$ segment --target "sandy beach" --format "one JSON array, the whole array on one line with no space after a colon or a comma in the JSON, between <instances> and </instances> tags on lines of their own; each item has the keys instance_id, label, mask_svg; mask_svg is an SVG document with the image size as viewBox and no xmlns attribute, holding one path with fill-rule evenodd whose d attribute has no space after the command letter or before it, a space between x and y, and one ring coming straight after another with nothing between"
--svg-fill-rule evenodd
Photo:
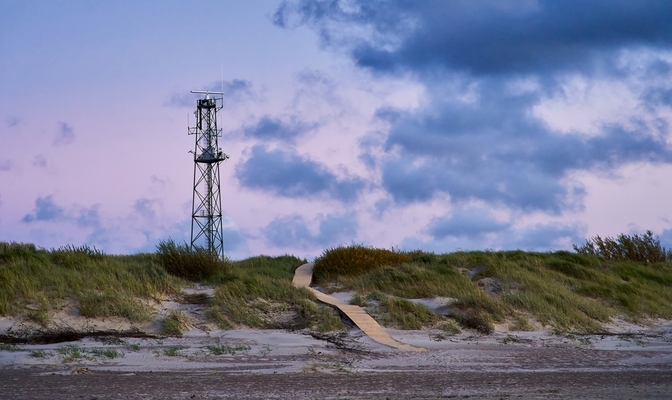
<instances>
[{"instance_id":1,"label":"sandy beach","mask_svg":"<svg viewBox=\"0 0 672 400\"><path fill-rule=\"evenodd\" d=\"M672 323L660 321L645 327L623 324L611 327L611 335L556 335L546 331L520 332L496 331L493 335L481 336L466 332L449 337L436 330L406 331L386 329L389 334L401 342L428 349L424 352L405 352L376 343L356 328L341 334L319 334L307 331L258 330L203 331L195 327L180 338L97 336L63 343L3 345L0 355L0 399L71 398L100 399L281 398L291 399L335 398L344 399L452 398L672 398Z\"/></svg>"}]
</instances>

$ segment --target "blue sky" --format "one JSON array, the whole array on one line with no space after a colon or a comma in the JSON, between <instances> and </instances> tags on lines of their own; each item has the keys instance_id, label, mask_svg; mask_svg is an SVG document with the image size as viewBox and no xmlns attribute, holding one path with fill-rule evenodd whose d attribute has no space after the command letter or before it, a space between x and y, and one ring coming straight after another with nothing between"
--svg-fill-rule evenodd
<instances>
[{"instance_id":1,"label":"blue sky","mask_svg":"<svg viewBox=\"0 0 672 400\"><path fill-rule=\"evenodd\" d=\"M294 254L313 258L329 247L349 243L444 252L460 249L565 250L591 236L652 231L672 247L672 24L672 4L666 1L305 1L130 1L101 2L73 1L8 1L0 3L0 240L30 242L46 248L86 244L114 253L152 252L160 239L189 240L194 139L186 133L196 99L189 90L225 88L221 145L230 158L221 165L226 254L236 259L258 254Z\"/></svg>"}]
</instances>

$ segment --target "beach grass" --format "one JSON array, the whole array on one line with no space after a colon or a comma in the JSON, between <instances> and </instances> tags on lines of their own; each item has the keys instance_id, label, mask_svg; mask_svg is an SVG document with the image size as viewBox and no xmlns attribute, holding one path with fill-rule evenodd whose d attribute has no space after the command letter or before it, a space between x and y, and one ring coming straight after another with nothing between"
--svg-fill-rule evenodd
<instances>
[{"instance_id":1,"label":"beach grass","mask_svg":"<svg viewBox=\"0 0 672 400\"><path fill-rule=\"evenodd\" d=\"M197 247L193 248L185 243L181 244L177 244L171 239L161 240L157 247L157 261L169 274L192 281L200 281L211 278L217 275L226 275L227 271L230 267L230 261L227 259L220 259L218 255L213 253L201 247Z\"/></svg>"},{"instance_id":2,"label":"beach grass","mask_svg":"<svg viewBox=\"0 0 672 400\"><path fill-rule=\"evenodd\" d=\"M400 299L430 298L438 296L452 298L448 317L464 327L487 333L492 331L494 323L511 320L516 328L521 330L530 329L532 324L526 319L522 321L520 315L528 315L542 324L558 331L601 332L604 325L617 315L634 322L650 318L672 318L672 262L646 262L627 259L605 259L596 255L571 253L566 251L539 253L519 251L479 251L438 254L415 251L403 253L398 251L364 251L360 245L327 250L315 263L315 269L330 267L315 274L315 282L330 291L343 290L354 290L357 294L353 299L355 303L365 304L367 296L383 299L390 296ZM379 322L400 326L417 326L416 322L406 323L390 317L390 313L372 312ZM376 268L360 268L360 261L353 261L350 269L347 259L362 256ZM380 260L371 263L370 258L381 254ZM395 254L399 262L392 262L389 254ZM413 314L409 307L405 305L406 313Z\"/></svg>"},{"instance_id":3,"label":"beach grass","mask_svg":"<svg viewBox=\"0 0 672 400\"><path fill-rule=\"evenodd\" d=\"M259 328L299 329L310 328L320 331L340 330L345 328L337 313L329 307L318 305L314 296L308 289L293 287L292 280L295 269L307 261L291 256L286 255L277 257L259 256L232 263L231 269L227 275L219 277L214 299L208 317L222 328L240 326Z\"/></svg>"},{"instance_id":4,"label":"beach grass","mask_svg":"<svg viewBox=\"0 0 672 400\"><path fill-rule=\"evenodd\" d=\"M164 335L181 337L183 332L189 329L189 317L181 311L175 310L171 310L168 314L164 319L162 324L161 333Z\"/></svg>"},{"instance_id":5,"label":"beach grass","mask_svg":"<svg viewBox=\"0 0 672 400\"><path fill-rule=\"evenodd\" d=\"M48 323L49 312L64 305L69 301L75 301L82 311L82 315L93 317L104 316L118 316L134 321L148 320L148 310L138 302L138 298L150 299L176 293L186 282L169 274L158 265L155 254L140 254L128 256L107 255L86 246L80 247L69 246L51 250L41 249L31 244L0 242L0 315L28 314L31 319L43 324Z\"/></svg>"},{"instance_id":6,"label":"beach grass","mask_svg":"<svg viewBox=\"0 0 672 400\"><path fill-rule=\"evenodd\" d=\"M529 330L540 324L560 332L603 333L605 324L617 316L636 323L655 318L672 319L672 261L642 257L642 254L663 254L665 250L650 236L631 238L626 237L609 240L611 254L608 258L590 252L600 246L578 248L577 252L474 251L439 254L426 252L377 249L359 245L341 246L325 250L315 261L313 284L328 292L350 290L355 292L350 303L365 307L382 325L404 329L416 329L446 325L490 333L498 322L508 324L512 330ZM238 261L212 259L211 255L163 241L155 252L132 255L108 255L94 248L69 246L49 250L38 248L32 244L0 242L0 316L20 316L46 327L54 310L75 303L83 316L93 318L121 317L135 323L158 318L149 304L159 298L173 298L202 307L208 320L222 329L251 328L342 330L346 328L335 310L318 302L309 290L292 286L293 271L308 260L288 255L274 257L262 255ZM164 321L165 334L179 335L185 328L184 317L169 314ZM410 299L424 299L441 297L449 300L441 315ZM214 287L214 295L180 293L182 288L195 284ZM624 248L635 243L638 250L618 252L612 247L622 242ZM195 274L183 273L191 261L202 271Z\"/></svg>"}]
</instances>

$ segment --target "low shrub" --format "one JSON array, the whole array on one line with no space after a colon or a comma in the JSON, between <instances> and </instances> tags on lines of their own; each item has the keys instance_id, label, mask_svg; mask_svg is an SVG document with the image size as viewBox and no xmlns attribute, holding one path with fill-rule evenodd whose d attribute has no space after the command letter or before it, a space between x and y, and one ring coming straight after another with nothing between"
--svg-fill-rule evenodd
<instances>
[{"instance_id":1,"label":"low shrub","mask_svg":"<svg viewBox=\"0 0 672 400\"><path fill-rule=\"evenodd\" d=\"M459 327L455 322L447 320L445 321L441 321L434 326L434 329L436 329L440 330L446 334L451 335L456 335L461 333L461 329Z\"/></svg>"},{"instance_id":2,"label":"low shrub","mask_svg":"<svg viewBox=\"0 0 672 400\"><path fill-rule=\"evenodd\" d=\"M231 263L226 260L220 260L218 256L203 248L197 247L193 249L185 243L181 245L176 243L171 239L162 240L157 247L158 263L169 273L175 276L193 281L197 281L211 278L219 274L226 274Z\"/></svg>"},{"instance_id":3,"label":"low shrub","mask_svg":"<svg viewBox=\"0 0 672 400\"><path fill-rule=\"evenodd\" d=\"M475 330L483 334L491 334L494 330L494 326L489 314L479 310L469 309L462 310L455 310L451 312L450 317L456 320L462 327Z\"/></svg>"},{"instance_id":4,"label":"low shrub","mask_svg":"<svg viewBox=\"0 0 672 400\"><path fill-rule=\"evenodd\" d=\"M582 246L572 245L576 253L598 256L608 260L628 260L647 263L655 263L659 262L672 261L672 249L669 250L662 246L658 236L654 236L650 230L647 230L645 234L641 235L636 234L630 235L621 234L615 238L607 237L603 239L598 235L588 240Z\"/></svg>"},{"instance_id":5,"label":"low shrub","mask_svg":"<svg viewBox=\"0 0 672 400\"><path fill-rule=\"evenodd\" d=\"M379 249L367 247L360 245L352 245L347 247L341 246L325 250L321 256L315 261L314 274L314 281L317 282L328 280L340 275L354 276L363 274L376 269L386 266L395 266L411 260L412 255L396 250Z\"/></svg>"},{"instance_id":6,"label":"low shrub","mask_svg":"<svg viewBox=\"0 0 672 400\"><path fill-rule=\"evenodd\" d=\"M509 328L512 331L533 331L535 328L533 324L525 317L523 316L519 316L521 317L516 318L514 322Z\"/></svg>"}]
</instances>

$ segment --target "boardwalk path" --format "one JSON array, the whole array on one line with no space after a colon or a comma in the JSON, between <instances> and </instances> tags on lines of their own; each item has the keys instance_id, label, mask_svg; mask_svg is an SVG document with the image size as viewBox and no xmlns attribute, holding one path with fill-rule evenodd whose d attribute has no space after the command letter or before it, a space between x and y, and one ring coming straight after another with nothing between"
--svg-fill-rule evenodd
<instances>
[{"instance_id":1,"label":"boardwalk path","mask_svg":"<svg viewBox=\"0 0 672 400\"><path fill-rule=\"evenodd\" d=\"M361 329L364 333L377 342L386 345L402 350L409 351L424 351L425 349L401 343L392 338L388 333L384 331L380 325L359 306L346 304L333 297L318 291L310 287L314 263L307 263L297 268L293 280L293 284L298 287L304 287L312 291L319 300L327 304L337 307Z\"/></svg>"}]
</instances>

